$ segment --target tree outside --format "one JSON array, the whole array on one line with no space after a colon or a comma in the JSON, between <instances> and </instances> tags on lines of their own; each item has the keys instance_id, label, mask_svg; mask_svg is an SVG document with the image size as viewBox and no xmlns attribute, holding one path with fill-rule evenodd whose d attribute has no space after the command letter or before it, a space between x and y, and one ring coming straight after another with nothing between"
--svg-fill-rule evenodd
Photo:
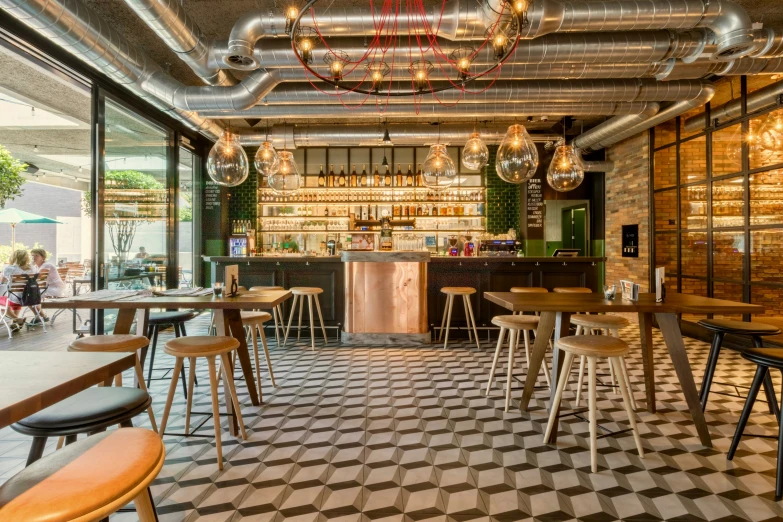
<instances>
[{"instance_id":1,"label":"tree outside","mask_svg":"<svg viewBox=\"0 0 783 522\"><path fill-rule=\"evenodd\" d=\"M14 158L8 150L4 146L0 145L0 208L5 208L5 204L22 194L22 186L25 182L22 173L27 169L28 165Z\"/></svg>"}]
</instances>

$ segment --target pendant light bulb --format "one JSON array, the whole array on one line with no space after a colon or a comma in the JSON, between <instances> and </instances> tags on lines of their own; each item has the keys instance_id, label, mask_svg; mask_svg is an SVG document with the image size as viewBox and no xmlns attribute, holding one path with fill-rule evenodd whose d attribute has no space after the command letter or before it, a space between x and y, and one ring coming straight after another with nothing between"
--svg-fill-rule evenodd
<instances>
[{"instance_id":1,"label":"pendant light bulb","mask_svg":"<svg viewBox=\"0 0 783 522\"><path fill-rule=\"evenodd\" d=\"M249 161L246 153L239 142L238 136L228 131L224 131L220 138L213 146L209 153L207 160L207 170L210 177L217 184L230 187L236 186L242 183L247 179L249 172Z\"/></svg>"},{"instance_id":2,"label":"pendant light bulb","mask_svg":"<svg viewBox=\"0 0 783 522\"><path fill-rule=\"evenodd\" d=\"M479 170L488 164L489 152L487 146L481 139L479 133L473 132L469 137L462 151L462 165L471 170Z\"/></svg>"},{"instance_id":3,"label":"pendant light bulb","mask_svg":"<svg viewBox=\"0 0 783 522\"><path fill-rule=\"evenodd\" d=\"M284 150L278 153L279 157L279 167L276 173L269 175L268 180L269 186L276 194L291 195L297 192L301 185L301 177L298 171L298 168L291 152Z\"/></svg>"},{"instance_id":4,"label":"pendant light bulb","mask_svg":"<svg viewBox=\"0 0 783 522\"><path fill-rule=\"evenodd\" d=\"M254 162L257 172L264 176L269 176L276 173L279 168L279 155L270 142L264 141L256 153Z\"/></svg>"},{"instance_id":5,"label":"pendant light bulb","mask_svg":"<svg viewBox=\"0 0 783 522\"><path fill-rule=\"evenodd\" d=\"M430 189L436 191L446 190L452 186L457 176L456 166L453 161L449 156L445 145L440 144L436 144L431 146L430 150L423 164L422 171L423 184Z\"/></svg>"},{"instance_id":6,"label":"pendant light bulb","mask_svg":"<svg viewBox=\"0 0 783 522\"><path fill-rule=\"evenodd\" d=\"M563 144L557 146L547 171L547 183L555 190L559 192L567 192L575 189L584 181L584 171L582 163L578 153L573 146Z\"/></svg>"},{"instance_id":7,"label":"pendant light bulb","mask_svg":"<svg viewBox=\"0 0 783 522\"><path fill-rule=\"evenodd\" d=\"M537 148L523 125L515 124L509 127L505 136L498 149L496 157L496 172L501 179L509 183L518 184L526 182L535 175L539 160Z\"/></svg>"},{"instance_id":8,"label":"pendant light bulb","mask_svg":"<svg viewBox=\"0 0 783 522\"><path fill-rule=\"evenodd\" d=\"M763 123L759 128L757 138L758 142L758 146L762 149L772 152L779 152L783 151L783 110L778 110L770 113L765 119Z\"/></svg>"}]
</instances>

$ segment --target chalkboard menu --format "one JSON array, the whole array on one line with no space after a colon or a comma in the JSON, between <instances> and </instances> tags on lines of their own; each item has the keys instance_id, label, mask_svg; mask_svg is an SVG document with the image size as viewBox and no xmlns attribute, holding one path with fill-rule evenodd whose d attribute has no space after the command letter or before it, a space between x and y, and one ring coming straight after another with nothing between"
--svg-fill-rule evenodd
<instances>
[{"instance_id":1,"label":"chalkboard menu","mask_svg":"<svg viewBox=\"0 0 783 522\"><path fill-rule=\"evenodd\" d=\"M213 181L208 180L205 182L204 195L204 211L209 212L214 211L221 203L221 186Z\"/></svg>"},{"instance_id":2,"label":"chalkboard menu","mask_svg":"<svg viewBox=\"0 0 783 522\"><path fill-rule=\"evenodd\" d=\"M209 179L205 179L203 187L203 204L202 237L204 241L204 253L208 255L222 255L226 240L228 216L227 191L222 187Z\"/></svg>"},{"instance_id":3,"label":"chalkboard menu","mask_svg":"<svg viewBox=\"0 0 783 522\"><path fill-rule=\"evenodd\" d=\"M544 204L542 188L542 178L534 177L527 182L527 219L528 239L532 236L543 238L544 218Z\"/></svg>"}]
</instances>

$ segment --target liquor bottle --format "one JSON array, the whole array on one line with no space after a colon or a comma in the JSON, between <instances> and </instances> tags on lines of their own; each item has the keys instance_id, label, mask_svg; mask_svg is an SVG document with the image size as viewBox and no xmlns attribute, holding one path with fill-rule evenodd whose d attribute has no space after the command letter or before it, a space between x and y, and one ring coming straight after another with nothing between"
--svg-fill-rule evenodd
<instances>
[{"instance_id":1,"label":"liquor bottle","mask_svg":"<svg viewBox=\"0 0 783 522\"><path fill-rule=\"evenodd\" d=\"M416 204L410 204L409 211L409 216L416 216L417 214Z\"/></svg>"},{"instance_id":2,"label":"liquor bottle","mask_svg":"<svg viewBox=\"0 0 783 522\"><path fill-rule=\"evenodd\" d=\"M334 165L330 163L330 168L328 178L328 188L329 186L331 188L335 186L335 179L334 168L333 170Z\"/></svg>"},{"instance_id":3,"label":"liquor bottle","mask_svg":"<svg viewBox=\"0 0 783 522\"><path fill-rule=\"evenodd\" d=\"M338 184L341 188L346 186L346 176L344 170L344 164L342 164L341 167L340 173L338 179Z\"/></svg>"},{"instance_id":4,"label":"liquor bottle","mask_svg":"<svg viewBox=\"0 0 783 522\"><path fill-rule=\"evenodd\" d=\"M329 215L329 211L328 207L325 207L324 214L324 216L328 217Z\"/></svg>"},{"instance_id":5,"label":"liquor bottle","mask_svg":"<svg viewBox=\"0 0 783 522\"><path fill-rule=\"evenodd\" d=\"M359 186L363 187L367 187L368 186L367 182L368 180L367 179L366 164L363 164L363 167L361 175L359 182Z\"/></svg>"},{"instance_id":6,"label":"liquor bottle","mask_svg":"<svg viewBox=\"0 0 783 522\"><path fill-rule=\"evenodd\" d=\"M318 179L318 186L321 187L325 187L326 185L326 177L323 170L323 166L321 163Z\"/></svg>"},{"instance_id":7,"label":"liquor bottle","mask_svg":"<svg viewBox=\"0 0 783 522\"><path fill-rule=\"evenodd\" d=\"M354 163L350 176L350 187L357 187L357 179L356 166Z\"/></svg>"},{"instance_id":8,"label":"liquor bottle","mask_svg":"<svg viewBox=\"0 0 783 522\"><path fill-rule=\"evenodd\" d=\"M387 165L386 170L384 176L384 185L388 187L392 187L392 177L388 166Z\"/></svg>"},{"instance_id":9,"label":"liquor bottle","mask_svg":"<svg viewBox=\"0 0 783 522\"><path fill-rule=\"evenodd\" d=\"M416 215L419 216L423 216L423 210L421 205L418 205L416 211Z\"/></svg>"},{"instance_id":10,"label":"liquor bottle","mask_svg":"<svg viewBox=\"0 0 783 522\"><path fill-rule=\"evenodd\" d=\"M376 187L381 186L380 180L381 181L380 175L378 170L378 166L376 163L375 169L373 175L373 186Z\"/></svg>"},{"instance_id":11,"label":"liquor bottle","mask_svg":"<svg viewBox=\"0 0 783 522\"><path fill-rule=\"evenodd\" d=\"M411 163L410 165L409 163L408 168L406 175L406 186L410 187L414 186L414 181L413 174L411 168Z\"/></svg>"},{"instance_id":12,"label":"liquor bottle","mask_svg":"<svg viewBox=\"0 0 783 522\"><path fill-rule=\"evenodd\" d=\"M424 186L423 181L422 172L422 168L421 164L418 164L418 168L415 181L416 186Z\"/></svg>"},{"instance_id":13,"label":"liquor bottle","mask_svg":"<svg viewBox=\"0 0 783 522\"><path fill-rule=\"evenodd\" d=\"M400 187L404 186L403 183L403 175L401 169L401 167L398 163L398 170L396 174L396 186Z\"/></svg>"}]
</instances>

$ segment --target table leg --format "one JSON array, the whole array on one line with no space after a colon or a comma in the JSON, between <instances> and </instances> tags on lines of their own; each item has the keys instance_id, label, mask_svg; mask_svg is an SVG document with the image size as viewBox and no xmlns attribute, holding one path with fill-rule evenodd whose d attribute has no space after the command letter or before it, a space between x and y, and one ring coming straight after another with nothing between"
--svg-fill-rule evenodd
<instances>
[{"instance_id":1,"label":"table leg","mask_svg":"<svg viewBox=\"0 0 783 522\"><path fill-rule=\"evenodd\" d=\"M656 413L655 380L654 355L654 347L652 337L652 320L653 318L651 313L639 313L638 317L640 332L642 356L645 384L647 411L651 413Z\"/></svg>"},{"instance_id":2,"label":"table leg","mask_svg":"<svg viewBox=\"0 0 783 522\"><path fill-rule=\"evenodd\" d=\"M561 353L556 347L556 343L559 338L569 336L570 320L571 313L565 312L557 312L554 330L555 336L555 344L553 350L551 377L552 386L550 388L550 410L555 403L554 399L556 394L559 378L568 379L568 375L562 375L563 371L563 358ZM558 418L560 407L558 403L554 415L553 424L549 440L543 441L546 443L556 443L558 430Z\"/></svg>"},{"instance_id":3,"label":"table leg","mask_svg":"<svg viewBox=\"0 0 783 522\"><path fill-rule=\"evenodd\" d=\"M241 319L240 310L234 309L225 309L223 314L231 335L239 341L240 345L236 351L238 356L247 388L253 405L259 405L258 394L254 378L251 360L243 326ZM215 321L219 324L221 322L217 316Z\"/></svg>"},{"instance_id":4,"label":"table leg","mask_svg":"<svg viewBox=\"0 0 783 522\"><path fill-rule=\"evenodd\" d=\"M712 447L711 437L702 411L698 392L694 380L693 373L687 355L676 315L672 313L656 313L655 316L665 341L675 370L701 442L706 447Z\"/></svg>"},{"instance_id":5,"label":"table leg","mask_svg":"<svg viewBox=\"0 0 783 522\"><path fill-rule=\"evenodd\" d=\"M527 373L522 398L520 404L520 410L526 411L530 400L534 391L535 384L544 358L548 343L554 329L556 320L556 312L542 312L540 316L539 323L536 332L535 339L528 364ZM552 383L552 388L556 389L555 383Z\"/></svg>"},{"instance_id":6,"label":"table leg","mask_svg":"<svg viewBox=\"0 0 783 522\"><path fill-rule=\"evenodd\" d=\"M113 334L127 334L131 333L132 324L136 314L137 309L127 308L118 309L118 313L113 332ZM146 333L142 333L141 335L146 335Z\"/></svg>"},{"instance_id":7,"label":"table leg","mask_svg":"<svg viewBox=\"0 0 783 522\"><path fill-rule=\"evenodd\" d=\"M216 309L213 313L213 319L217 336L230 336L232 331L229 319L229 314L226 314L224 310L220 309ZM236 418L233 414L233 410L231 402L228 396L228 388L224 382L224 397L226 400L226 411L229 416L229 432L231 436L236 436L239 427ZM216 383L220 382L221 371L217 371L216 378ZM238 350L242 347L240 343ZM221 362L221 365L225 363Z\"/></svg>"}]
</instances>

